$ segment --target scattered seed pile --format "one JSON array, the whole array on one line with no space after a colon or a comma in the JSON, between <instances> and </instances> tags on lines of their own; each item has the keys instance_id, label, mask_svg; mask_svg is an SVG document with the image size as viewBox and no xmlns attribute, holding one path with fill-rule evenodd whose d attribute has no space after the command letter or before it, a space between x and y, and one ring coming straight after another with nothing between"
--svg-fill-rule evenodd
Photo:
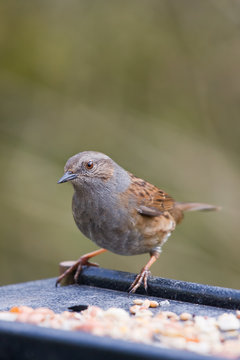
<instances>
[{"instance_id":1,"label":"scattered seed pile","mask_svg":"<svg viewBox=\"0 0 240 360\"><path fill-rule=\"evenodd\" d=\"M107 336L124 340L144 343L167 348L183 349L207 355L214 355L232 358L240 357L240 311L234 313L225 313L216 318L204 316L195 316L189 313L183 313L179 315L173 312L167 311L160 311L154 315L150 308L155 308L159 306L158 302L149 300L135 299L130 309L130 314L126 311L120 308L110 308L105 311L97 306L90 306L85 310L80 313L67 311L57 314L47 308L41 308L33 309L26 306L14 307L9 311L4 311L0 312L0 320L16 321L34 324L39 326L65 330L84 331L100 336ZM169 301L165 301L160 303L165 305Z\"/></svg>"}]
</instances>

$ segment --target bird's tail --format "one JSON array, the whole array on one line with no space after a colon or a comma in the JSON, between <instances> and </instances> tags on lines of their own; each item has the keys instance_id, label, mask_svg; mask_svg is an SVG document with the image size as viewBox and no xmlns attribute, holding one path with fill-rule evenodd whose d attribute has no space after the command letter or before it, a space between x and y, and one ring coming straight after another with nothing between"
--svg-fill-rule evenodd
<instances>
[{"instance_id":1,"label":"bird's tail","mask_svg":"<svg viewBox=\"0 0 240 360\"><path fill-rule=\"evenodd\" d=\"M214 211L219 210L222 208L220 207L211 205L203 203L187 202L176 202L175 207L176 205L176 208L184 212L185 211Z\"/></svg>"}]
</instances>

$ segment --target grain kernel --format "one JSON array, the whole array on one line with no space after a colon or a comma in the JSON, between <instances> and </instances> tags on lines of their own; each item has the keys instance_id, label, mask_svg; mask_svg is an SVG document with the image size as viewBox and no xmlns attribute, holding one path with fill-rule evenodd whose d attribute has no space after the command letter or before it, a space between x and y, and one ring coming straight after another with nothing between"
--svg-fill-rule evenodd
<instances>
[{"instance_id":1,"label":"grain kernel","mask_svg":"<svg viewBox=\"0 0 240 360\"><path fill-rule=\"evenodd\" d=\"M191 320L192 319L192 315L190 313L184 312L185 313L181 313L180 316L180 320L187 321L187 320Z\"/></svg>"},{"instance_id":2,"label":"grain kernel","mask_svg":"<svg viewBox=\"0 0 240 360\"><path fill-rule=\"evenodd\" d=\"M156 301L152 300L151 302L150 300L150 308L155 308L159 306L159 303Z\"/></svg>"},{"instance_id":3,"label":"grain kernel","mask_svg":"<svg viewBox=\"0 0 240 360\"><path fill-rule=\"evenodd\" d=\"M148 309L150 306L150 300L147 299L143 301L141 308Z\"/></svg>"},{"instance_id":4,"label":"grain kernel","mask_svg":"<svg viewBox=\"0 0 240 360\"><path fill-rule=\"evenodd\" d=\"M167 300L162 300L164 301L160 301L159 305L162 306L169 306L170 304L171 303Z\"/></svg>"},{"instance_id":5,"label":"grain kernel","mask_svg":"<svg viewBox=\"0 0 240 360\"><path fill-rule=\"evenodd\" d=\"M129 308L131 309L129 309L131 314L136 314L140 309L141 308L137 305L134 305Z\"/></svg>"},{"instance_id":6,"label":"grain kernel","mask_svg":"<svg viewBox=\"0 0 240 360\"><path fill-rule=\"evenodd\" d=\"M133 302L135 305L142 305L144 301L143 299L134 299Z\"/></svg>"}]
</instances>

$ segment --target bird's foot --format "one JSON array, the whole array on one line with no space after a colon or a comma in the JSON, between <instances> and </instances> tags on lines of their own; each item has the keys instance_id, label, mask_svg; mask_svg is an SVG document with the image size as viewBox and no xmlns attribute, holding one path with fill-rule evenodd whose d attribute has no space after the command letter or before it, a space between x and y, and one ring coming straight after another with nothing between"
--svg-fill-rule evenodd
<instances>
[{"instance_id":1,"label":"bird's foot","mask_svg":"<svg viewBox=\"0 0 240 360\"><path fill-rule=\"evenodd\" d=\"M148 276L151 274L149 270L145 268L143 268L139 274L137 276L134 281L131 285L129 289L128 290L129 293L135 293L138 288L139 288L142 283L144 284L145 291L147 292L148 284L147 285Z\"/></svg>"},{"instance_id":2,"label":"bird's foot","mask_svg":"<svg viewBox=\"0 0 240 360\"><path fill-rule=\"evenodd\" d=\"M96 267L100 266L96 263L92 263L88 261L90 257L82 256L71 266L62 274L59 276L57 280L55 285L58 286L59 283L65 278L69 275L74 273L75 271L74 278L74 283L77 283L78 278L81 272L84 265L87 266L92 266Z\"/></svg>"}]
</instances>

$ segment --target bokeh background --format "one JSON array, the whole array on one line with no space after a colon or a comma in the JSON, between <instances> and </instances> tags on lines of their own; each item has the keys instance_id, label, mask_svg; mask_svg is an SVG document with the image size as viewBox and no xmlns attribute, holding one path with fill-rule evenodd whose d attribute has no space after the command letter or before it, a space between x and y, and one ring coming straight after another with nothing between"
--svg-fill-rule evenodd
<instances>
[{"instance_id":1,"label":"bokeh background","mask_svg":"<svg viewBox=\"0 0 240 360\"><path fill-rule=\"evenodd\" d=\"M54 0L9 0L0 2L0 144L1 154L0 197L0 284L5 284L56 276L58 272L58 263L62 260L75 260L83 253L97 249L96 245L82 236L74 223L71 212L72 188L70 184L57 185L57 180L62 176L64 163L72 155L84 150L96 150L106 153L128 170L162 188L178 200L202 201L223 206L223 211L215 213L189 213L164 247L160 260L152 267L152 274L164 277L238 288L240 272L239 260L240 168L239 158L240 136L240 1L232 0L142 0L121 1L75 0L62 1ZM97 261L104 267L134 272L138 272L149 256L124 257L107 253L98 257Z\"/></svg>"}]
</instances>

